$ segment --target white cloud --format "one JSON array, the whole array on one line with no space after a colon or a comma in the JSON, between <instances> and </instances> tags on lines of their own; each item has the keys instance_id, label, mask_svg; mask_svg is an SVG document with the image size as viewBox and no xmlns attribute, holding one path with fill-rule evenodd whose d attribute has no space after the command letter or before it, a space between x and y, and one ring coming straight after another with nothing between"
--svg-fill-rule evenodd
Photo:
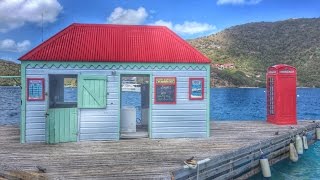
<instances>
[{"instance_id":1,"label":"white cloud","mask_svg":"<svg viewBox=\"0 0 320 180\"><path fill-rule=\"evenodd\" d=\"M150 25L164 26L168 27L168 28L173 30L173 26L172 22L169 21L159 20Z\"/></svg>"},{"instance_id":2,"label":"white cloud","mask_svg":"<svg viewBox=\"0 0 320 180\"><path fill-rule=\"evenodd\" d=\"M116 24L133 24L135 25L144 24L149 15L147 11L144 7L140 7L137 9L124 9L121 7L116 7L107 19L107 23ZM170 21L159 20L152 23L149 25L154 25L165 26L179 34L191 35L196 34L212 31L216 29L216 27L212 25L206 23L202 23L194 21L185 21L181 24L174 24Z\"/></svg>"},{"instance_id":3,"label":"white cloud","mask_svg":"<svg viewBox=\"0 0 320 180\"><path fill-rule=\"evenodd\" d=\"M0 0L0 32L6 32L12 29L14 29L22 26L26 23L33 23L40 24L42 21L42 13L43 15L43 23L50 23L55 22L57 17L63 8L57 0Z\"/></svg>"},{"instance_id":4,"label":"white cloud","mask_svg":"<svg viewBox=\"0 0 320 180\"><path fill-rule=\"evenodd\" d=\"M145 21L148 16L148 14L145 8L144 7L140 7L136 10L132 9L123 9L122 7L118 7L114 9L114 10L107 19L107 23L116 24L131 24L135 25L137 24L141 24Z\"/></svg>"},{"instance_id":5,"label":"white cloud","mask_svg":"<svg viewBox=\"0 0 320 180\"><path fill-rule=\"evenodd\" d=\"M194 21L186 21L182 24L177 24L174 26L174 30L179 33L188 34L196 34L211 31L216 29L216 27L212 25L205 23L201 23Z\"/></svg>"},{"instance_id":6,"label":"white cloud","mask_svg":"<svg viewBox=\"0 0 320 180\"><path fill-rule=\"evenodd\" d=\"M180 34L194 35L195 34L203 33L215 30L217 28L214 26L206 23L202 23L194 21L184 21L184 23L180 24L174 24L170 21L159 20L152 24L153 25L158 25L165 26L176 32Z\"/></svg>"},{"instance_id":7,"label":"white cloud","mask_svg":"<svg viewBox=\"0 0 320 180\"><path fill-rule=\"evenodd\" d=\"M229 4L236 5L240 5L244 4L248 5L252 5L260 3L263 0L218 0L217 3L219 5Z\"/></svg>"},{"instance_id":8,"label":"white cloud","mask_svg":"<svg viewBox=\"0 0 320 180\"><path fill-rule=\"evenodd\" d=\"M5 40L0 40L0 51L15 52L22 52L28 50L31 44L32 43L28 40L25 40L21 42L15 42L14 40L10 39L3 39Z\"/></svg>"}]
</instances>

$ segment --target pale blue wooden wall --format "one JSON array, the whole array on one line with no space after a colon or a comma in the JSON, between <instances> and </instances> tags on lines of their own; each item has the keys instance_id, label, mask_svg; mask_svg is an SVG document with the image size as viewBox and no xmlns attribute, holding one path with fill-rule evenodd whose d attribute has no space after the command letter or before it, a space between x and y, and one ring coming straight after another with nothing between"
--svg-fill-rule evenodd
<instances>
[{"instance_id":1,"label":"pale blue wooden wall","mask_svg":"<svg viewBox=\"0 0 320 180\"><path fill-rule=\"evenodd\" d=\"M120 87L119 78L120 74L129 72L135 74L140 74L151 73L152 77L151 82L153 88L153 78L166 76L173 77L177 77L177 104L173 105L167 104L154 104L154 92L152 92L152 138L165 138L188 137L207 137L207 113L208 109L207 96L207 82L205 85L205 100L190 101L188 95L189 77L204 77L206 82L206 78L209 70L204 68L200 70L184 69L171 70L152 68L143 69L136 67L129 70L124 69L120 70L115 70L117 75L111 75L113 70L107 69L90 69L65 67L41 67L33 68L27 67L26 74L26 78L34 77L41 78L45 78L46 82L46 93L48 90L48 74L85 74L106 75L108 80L107 85L107 108L103 109L78 109L79 129L78 141L97 140L117 140L119 137L119 106L120 100L119 87ZM42 101L34 102L26 101L26 142L45 142L45 114L47 107L47 101Z\"/></svg>"}]
</instances>

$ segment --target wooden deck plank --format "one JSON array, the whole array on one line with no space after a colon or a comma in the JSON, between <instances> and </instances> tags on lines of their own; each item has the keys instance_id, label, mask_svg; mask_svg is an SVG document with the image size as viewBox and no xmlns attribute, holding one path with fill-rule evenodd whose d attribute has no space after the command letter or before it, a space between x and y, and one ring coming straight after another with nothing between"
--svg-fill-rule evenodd
<instances>
[{"instance_id":1,"label":"wooden deck plank","mask_svg":"<svg viewBox=\"0 0 320 180\"><path fill-rule=\"evenodd\" d=\"M295 129L303 129L312 123L312 121L299 121L298 125L292 126L294 129L289 126L278 126L267 123L263 121L220 121L211 123L211 137L204 139L160 139L135 139L115 141L106 141L66 143L51 145L38 143L28 144L19 144L19 131L18 127L10 126L0 126L0 178L2 173L18 170L28 172L37 172L36 166L46 167L47 171L44 175L50 179L58 177L69 179L103 179L107 177L110 179L124 179L130 177L130 179L171 179L171 172L183 167L183 161L192 156L199 160L216 157L218 158L222 155L269 139L276 142L277 137L294 131ZM274 134L278 131L278 135Z\"/></svg>"}]
</instances>

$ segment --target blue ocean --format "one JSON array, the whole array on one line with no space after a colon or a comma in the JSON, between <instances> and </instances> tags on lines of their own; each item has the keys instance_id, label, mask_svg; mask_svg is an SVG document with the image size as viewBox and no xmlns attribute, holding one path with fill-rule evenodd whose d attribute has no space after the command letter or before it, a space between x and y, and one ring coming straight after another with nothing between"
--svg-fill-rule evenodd
<instances>
[{"instance_id":1,"label":"blue ocean","mask_svg":"<svg viewBox=\"0 0 320 180\"><path fill-rule=\"evenodd\" d=\"M235 120L254 120L261 121L266 120L266 94L264 88L211 88L211 119L216 121ZM318 142L310 147L308 151L300 158L298 163L293 163L288 160L285 160L273 166L272 167L272 179L279 180L319 179L320 175L320 142ZM19 125L20 115L20 87L0 87L0 125L4 125L8 124L15 125ZM320 89L314 88L298 88L297 95L297 104L298 120L320 120ZM123 92L122 97L122 106L132 106L137 108L137 120L140 120L141 98L140 93L130 92ZM71 101L75 99L74 89L70 88L66 88L64 93L68 94L67 99ZM251 179L263 179L260 173Z\"/></svg>"}]
</instances>

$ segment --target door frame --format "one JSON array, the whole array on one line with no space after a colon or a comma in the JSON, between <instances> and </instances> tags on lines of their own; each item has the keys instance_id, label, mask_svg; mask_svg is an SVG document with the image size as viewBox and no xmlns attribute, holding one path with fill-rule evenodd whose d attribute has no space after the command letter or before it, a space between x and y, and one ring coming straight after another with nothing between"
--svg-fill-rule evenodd
<instances>
[{"instance_id":1,"label":"door frame","mask_svg":"<svg viewBox=\"0 0 320 180\"><path fill-rule=\"evenodd\" d=\"M58 71L55 72L46 74L45 81L45 99L46 103L45 119L45 142L48 143L49 143L49 135L50 133L48 128L47 128L50 124L47 114L49 112L50 106L50 76L61 75L72 75L76 76L77 82L77 91L78 91L78 87L79 77L81 73L76 72L72 71L68 73L64 73L62 70L63 74ZM75 142L79 142L80 140L80 114L81 112L79 108L78 107L78 93L77 94L77 104L76 111L77 115L76 116L77 130L76 134L77 132L76 138L77 138ZM50 108L53 109L55 108Z\"/></svg>"},{"instance_id":2,"label":"door frame","mask_svg":"<svg viewBox=\"0 0 320 180\"><path fill-rule=\"evenodd\" d=\"M131 71L127 72L120 72L118 78L119 85L118 83L119 102L118 109L119 107L118 114L118 140L120 140L121 136L121 108L122 88L122 79L121 79L123 75L129 75L144 76L148 75L149 77L149 97L150 95L149 102L149 109L148 128L148 138L152 139L152 92L153 94L152 90L153 78L153 74L149 72L138 72Z\"/></svg>"}]
</instances>

